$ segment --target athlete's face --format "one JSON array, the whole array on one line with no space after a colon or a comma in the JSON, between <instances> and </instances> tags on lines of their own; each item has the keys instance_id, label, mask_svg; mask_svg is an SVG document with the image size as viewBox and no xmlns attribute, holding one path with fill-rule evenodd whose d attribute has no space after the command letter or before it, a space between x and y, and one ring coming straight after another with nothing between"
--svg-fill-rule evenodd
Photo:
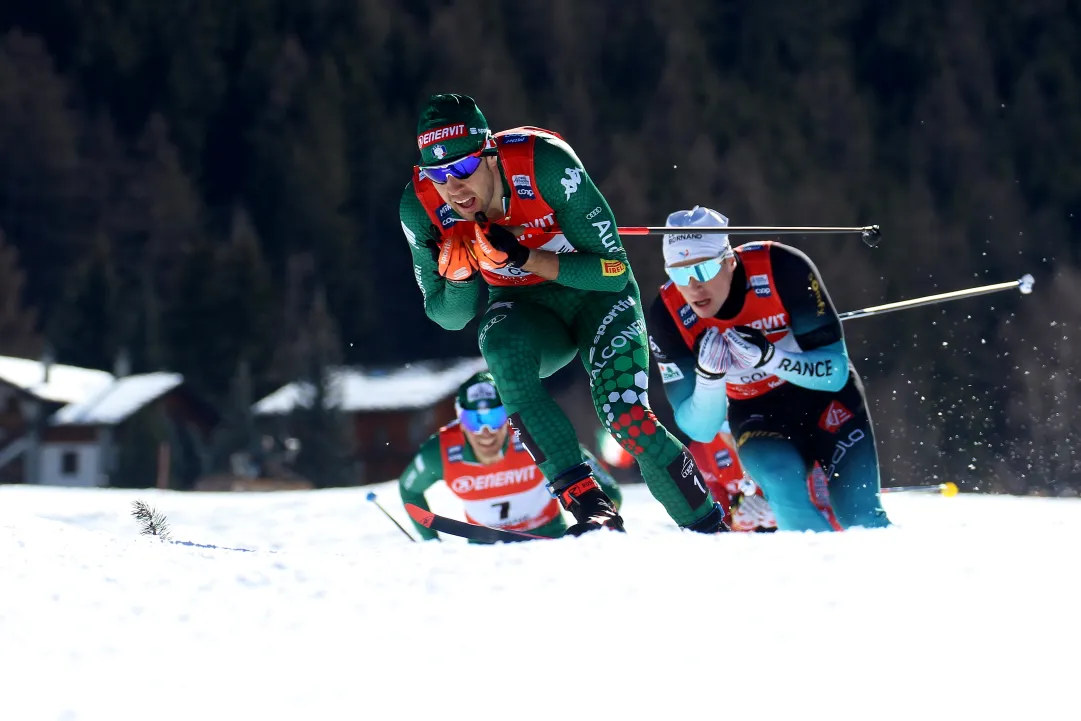
<instances>
[{"instance_id":1,"label":"athlete's face","mask_svg":"<svg viewBox=\"0 0 1081 721\"><path fill-rule=\"evenodd\" d=\"M493 431L486 427L475 433L468 430L463 427L462 432L472 447L477 458L482 463L489 464L497 461L501 458L509 427L509 423L505 423L498 429Z\"/></svg>"},{"instance_id":2,"label":"athlete's face","mask_svg":"<svg viewBox=\"0 0 1081 721\"><path fill-rule=\"evenodd\" d=\"M717 274L708 280L702 281L695 277L690 278L687 285L676 284L677 288L685 300L699 317L708 318L715 315L727 298L730 292L736 261L735 257L728 257L722 261L721 268ZM709 259L705 258L693 258L673 265L672 267L684 267L691 266Z\"/></svg>"},{"instance_id":3,"label":"athlete's face","mask_svg":"<svg viewBox=\"0 0 1081 721\"><path fill-rule=\"evenodd\" d=\"M491 209L498 199L497 193L501 194L502 185L498 168L498 159L494 156L484 156L476 171L466 178L462 179L449 175L446 183L433 183L440 197L465 219L472 220L478 211L483 211L491 217Z\"/></svg>"}]
</instances>

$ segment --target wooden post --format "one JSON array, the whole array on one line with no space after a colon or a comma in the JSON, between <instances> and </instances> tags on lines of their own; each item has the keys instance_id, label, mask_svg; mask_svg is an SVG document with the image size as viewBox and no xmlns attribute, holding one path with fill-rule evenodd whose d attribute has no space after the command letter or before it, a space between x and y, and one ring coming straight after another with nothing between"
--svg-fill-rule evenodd
<instances>
[{"instance_id":1,"label":"wooden post","mask_svg":"<svg viewBox=\"0 0 1081 721\"><path fill-rule=\"evenodd\" d=\"M169 485L169 465L170 445L166 440L159 443L158 458L157 489L167 489Z\"/></svg>"}]
</instances>

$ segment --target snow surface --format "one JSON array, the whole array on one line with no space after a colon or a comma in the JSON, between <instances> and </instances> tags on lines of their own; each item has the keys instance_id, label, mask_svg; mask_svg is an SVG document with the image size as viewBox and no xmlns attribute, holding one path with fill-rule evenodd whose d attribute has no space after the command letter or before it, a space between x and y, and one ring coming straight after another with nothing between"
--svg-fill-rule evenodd
<instances>
[{"instance_id":1,"label":"snow surface","mask_svg":"<svg viewBox=\"0 0 1081 721\"><path fill-rule=\"evenodd\" d=\"M101 392L82 401L61 408L49 420L50 425L116 425L126 420L129 416L176 387L183 383L183 376L177 373L157 372L119 378Z\"/></svg>"},{"instance_id":2,"label":"snow surface","mask_svg":"<svg viewBox=\"0 0 1081 721\"><path fill-rule=\"evenodd\" d=\"M964 495L952 499L898 493L883 499L897 527L844 533L698 536L677 531L643 486L627 486L623 512L630 532L479 548L449 537L444 543L411 544L364 496L371 489L402 523L406 519L393 484L352 489L235 494L0 486L0 720L147 720L516 719L1081 719L1076 693L1081 622L1077 553L1081 546L1081 501ZM140 497L168 516L174 539L203 545L170 544L139 535L129 504ZM434 508L460 518L460 510L441 484L428 494Z\"/></svg>"},{"instance_id":3,"label":"snow surface","mask_svg":"<svg viewBox=\"0 0 1081 721\"><path fill-rule=\"evenodd\" d=\"M386 371L366 371L349 368L341 368L330 372L331 402L343 412L421 408L429 407L456 392L459 386L475 373L488 369L484 358L464 358L448 363L416 362ZM271 415L288 413L299 405L310 405L314 396L314 389L310 383L294 382L280 388L254 404L253 409L257 415Z\"/></svg>"}]
</instances>

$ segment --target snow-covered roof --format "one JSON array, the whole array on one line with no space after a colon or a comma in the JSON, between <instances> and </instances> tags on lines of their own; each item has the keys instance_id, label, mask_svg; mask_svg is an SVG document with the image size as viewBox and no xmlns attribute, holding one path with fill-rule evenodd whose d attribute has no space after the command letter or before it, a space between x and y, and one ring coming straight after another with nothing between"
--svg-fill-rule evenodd
<instances>
[{"instance_id":1,"label":"snow-covered roof","mask_svg":"<svg viewBox=\"0 0 1081 721\"><path fill-rule=\"evenodd\" d=\"M408 364L400 368L380 371L343 368L331 370L332 405L346 412L407 409L428 407L453 394L462 383L473 374L488 368L483 358L469 358L441 362L429 361ZM253 405L253 411L258 415L274 415L288 413L296 407L310 404L315 391L310 384L295 382L282 387Z\"/></svg>"},{"instance_id":2,"label":"snow-covered roof","mask_svg":"<svg viewBox=\"0 0 1081 721\"><path fill-rule=\"evenodd\" d=\"M143 407L183 383L183 376L177 373L158 372L121 377L99 393L83 401L63 407L49 419L49 424L54 426L77 425L114 425L122 422Z\"/></svg>"},{"instance_id":3,"label":"snow-covered roof","mask_svg":"<svg viewBox=\"0 0 1081 721\"><path fill-rule=\"evenodd\" d=\"M40 361L6 356L0 356L0 380L32 394L44 400L61 403L82 403L111 385L115 377L108 372L59 364L52 364L49 369L49 381L44 383L44 366Z\"/></svg>"}]
</instances>

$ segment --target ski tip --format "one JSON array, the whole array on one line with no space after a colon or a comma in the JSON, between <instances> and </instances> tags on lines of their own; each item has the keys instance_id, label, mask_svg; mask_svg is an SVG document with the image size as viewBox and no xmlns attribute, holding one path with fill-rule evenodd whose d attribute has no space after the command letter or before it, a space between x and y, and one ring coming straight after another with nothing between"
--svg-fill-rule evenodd
<instances>
[{"instance_id":1,"label":"ski tip","mask_svg":"<svg viewBox=\"0 0 1081 721\"><path fill-rule=\"evenodd\" d=\"M430 528L434 520L435 516L431 511L426 511L415 505L410 503L405 503L405 508L410 517L415 521L426 528Z\"/></svg>"},{"instance_id":2,"label":"ski tip","mask_svg":"<svg viewBox=\"0 0 1081 721\"><path fill-rule=\"evenodd\" d=\"M373 492L368 492L366 496L366 500L368 501L372 501L376 500L376 494Z\"/></svg>"}]
</instances>

